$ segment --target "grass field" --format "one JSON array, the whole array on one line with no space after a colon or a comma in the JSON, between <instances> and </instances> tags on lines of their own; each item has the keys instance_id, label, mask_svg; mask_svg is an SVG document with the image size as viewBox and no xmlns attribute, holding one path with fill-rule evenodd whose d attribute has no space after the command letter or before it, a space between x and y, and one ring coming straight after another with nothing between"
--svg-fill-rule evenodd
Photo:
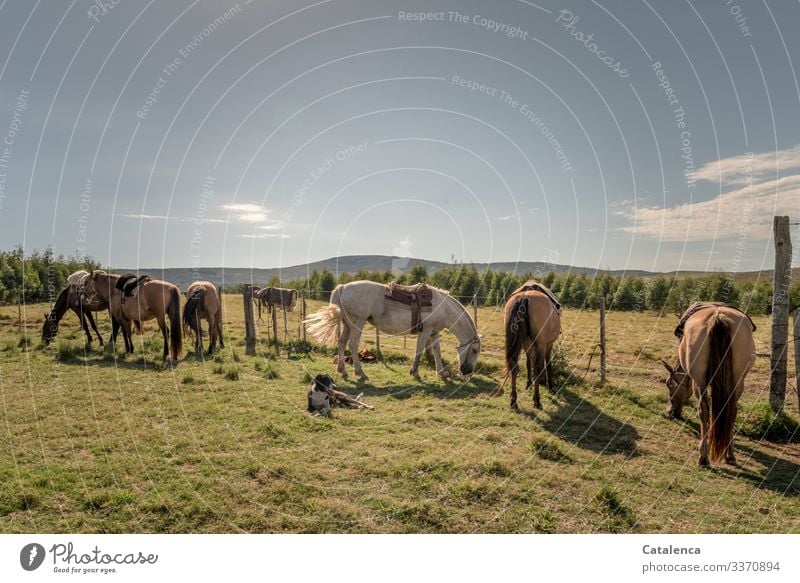
<instances>
[{"instance_id":1,"label":"grass field","mask_svg":"<svg viewBox=\"0 0 800 583\"><path fill-rule=\"evenodd\" d=\"M414 339L381 337L384 361L366 365L369 384L339 383L341 390L363 393L375 411L337 410L330 419L309 416L305 410L310 374L335 371L329 350L276 355L266 342L266 321L258 325L262 339L256 356L245 356L241 297L226 296L226 350L207 361L190 354L173 369L161 363L161 339L153 322L147 324L145 337L135 337L137 354L126 357L96 347L87 353L74 315L68 315L56 341L47 348L38 343L44 305L26 306L23 332L18 328L16 307L0 308L0 532L800 532L800 444L760 438L766 431L775 436L786 426L770 426L766 410L769 358L759 358L740 409L736 445L739 467L697 468L697 418L693 401L681 423L664 418L667 394L656 358L674 358L676 317L614 312L608 316L609 383L597 386L597 357L586 372L589 355L597 341L597 312L565 311L560 345L561 387L555 394L543 390L544 411L533 412L530 392L521 394L519 414L508 410L508 396L487 398L501 377L502 311L482 308L478 321L485 338L480 371L467 382L441 382L429 365L422 365L423 385L407 374ZM758 318L757 351L768 352L769 320ZM455 358L454 337L443 335L443 353L451 363ZM790 388L786 410L797 419L797 398ZM291 314L290 326L296 338L299 316ZM101 330L107 335L108 317L101 314ZM374 333L368 332L365 345L374 348Z\"/></svg>"}]
</instances>

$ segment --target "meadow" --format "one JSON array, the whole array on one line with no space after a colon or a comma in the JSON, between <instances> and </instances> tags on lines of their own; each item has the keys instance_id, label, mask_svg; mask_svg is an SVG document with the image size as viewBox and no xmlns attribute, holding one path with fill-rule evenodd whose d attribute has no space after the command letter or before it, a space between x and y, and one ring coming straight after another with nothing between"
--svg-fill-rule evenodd
<instances>
[{"instance_id":1,"label":"meadow","mask_svg":"<svg viewBox=\"0 0 800 583\"><path fill-rule=\"evenodd\" d=\"M667 394L659 358L674 359L676 315L630 312L608 313L608 383L599 386L597 357L587 366L598 339L598 312L565 309L557 360L558 388L542 391L543 411L533 411L531 392L521 391L519 414L508 410L508 395L489 398L502 376L502 310L481 307L478 320L484 342L478 372L466 380L439 381L429 363L421 365L422 384L408 375L414 339L381 337L382 360L365 365L369 383L339 382L341 391L361 393L374 410L335 410L331 419L308 415L305 397L313 374L335 371L331 350L297 343L299 315L289 314L290 342L276 348L267 341L267 321L259 322L257 355L245 355L242 296L226 295L225 349L210 358L193 355L191 339L184 339L184 357L174 368L161 362L161 338L153 321L136 341L137 353L129 356L96 345L87 352L74 315L68 314L54 343L44 347L39 340L44 304L23 306L23 325L18 324L16 306L0 308L0 532L204 533L213 532L434 532L438 533L511 532L800 532L800 440L790 419L772 420L767 405L769 358L759 357L741 404L735 441L739 466L697 467L698 422L693 400L682 422L665 418ZM756 350L768 353L769 319L757 316ZM444 358L453 366L456 340L446 332L442 342ZM798 417L797 394L789 387L786 409L792 419ZM375 350L375 334L369 329L361 345ZM101 332L108 335L108 315L100 314ZM322 304L309 301L309 312Z\"/></svg>"}]
</instances>

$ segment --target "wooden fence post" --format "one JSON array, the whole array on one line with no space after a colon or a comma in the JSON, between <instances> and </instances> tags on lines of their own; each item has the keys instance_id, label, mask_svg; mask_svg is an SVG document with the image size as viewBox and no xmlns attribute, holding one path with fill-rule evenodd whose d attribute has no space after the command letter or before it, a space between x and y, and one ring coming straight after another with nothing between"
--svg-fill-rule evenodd
<instances>
[{"instance_id":1,"label":"wooden fence post","mask_svg":"<svg viewBox=\"0 0 800 583\"><path fill-rule=\"evenodd\" d=\"M376 356L380 359L381 354L380 339L380 332L376 325L375 329L376 339Z\"/></svg>"},{"instance_id":2,"label":"wooden fence post","mask_svg":"<svg viewBox=\"0 0 800 583\"><path fill-rule=\"evenodd\" d=\"M252 284L243 284L243 295L245 326L246 340L246 354L251 355L255 354L256 339L254 315L253 310L253 288Z\"/></svg>"},{"instance_id":3,"label":"wooden fence post","mask_svg":"<svg viewBox=\"0 0 800 583\"><path fill-rule=\"evenodd\" d=\"M275 345L278 346L279 342L277 331L277 319L276 306L272 306L271 312L272 316L272 325L273 337Z\"/></svg>"},{"instance_id":4,"label":"wooden fence post","mask_svg":"<svg viewBox=\"0 0 800 583\"><path fill-rule=\"evenodd\" d=\"M795 361L795 380L798 402L798 408L800 408L800 308L795 310L793 328L794 353Z\"/></svg>"},{"instance_id":5,"label":"wooden fence post","mask_svg":"<svg viewBox=\"0 0 800 583\"><path fill-rule=\"evenodd\" d=\"M774 412L781 412L784 407L787 377L787 351L789 308L789 289L791 274L792 247L790 233L788 216L774 216L774 227L775 266L774 270L771 339L771 368L769 402Z\"/></svg>"},{"instance_id":6,"label":"wooden fence post","mask_svg":"<svg viewBox=\"0 0 800 583\"><path fill-rule=\"evenodd\" d=\"M472 301L473 313L475 326L477 330L478 326L478 319L477 298L477 294L476 292L473 296Z\"/></svg>"},{"instance_id":7,"label":"wooden fence post","mask_svg":"<svg viewBox=\"0 0 800 583\"><path fill-rule=\"evenodd\" d=\"M304 323L303 323L306 319L306 303L305 294L304 290L301 290L301 313L302 319L301 323L302 333L302 339L304 343L307 341L306 336L306 332Z\"/></svg>"},{"instance_id":8,"label":"wooden fence post","mask_svg":"<svg viewBox=\"0 0 800 583\"><path fill-rule=\"evenodd\" d=\"M606 333L605 335L606 322L605 297L600 297L600 310L600 383L605 385L606 379Z\"/></svg>"}]
</instances>

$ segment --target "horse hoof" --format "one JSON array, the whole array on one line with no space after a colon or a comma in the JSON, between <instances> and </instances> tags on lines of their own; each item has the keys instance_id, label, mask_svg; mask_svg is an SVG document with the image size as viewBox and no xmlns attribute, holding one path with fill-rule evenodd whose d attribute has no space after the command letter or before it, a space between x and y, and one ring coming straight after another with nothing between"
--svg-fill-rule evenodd
<instances>
[{"instance_id":1,"label":"horse hoof","mask_svg":"<svg viewBox=\"0 0 800 583\"><path fill-rule=\"evenodd\" d=\"M516 402L512 402L510 405L510 409L513 411L518 411L519 409L518 405Z\"/></svg>"},{"instance_id":2,"label":"horse hoof","mask_svg":"<svg viewBox=\"0 0 800 583\"><path fill-rule=\"evenodd\" d=\"M729 456L731 457L727 457L725 461L728 465L736 466L737 464L735 456Z\"/></svg>"},{"instance_id":3,"label":"horse hoof","mask_svg":"<svg viewBox=\"0 0 800 583\"><path fill-rule=\"evenodd\" d=\"M542 406L540 402L534 402L534 408L540 410L542 409Z\"/></svg>"},{"instance_id":4,"label":"horse hoof","mask_svg":"<svg viewBox=\"0 0 800 583\"><path fill-rule=\"evenodd\" d=\"M446 370L439 373L438 373L441 379L444 380L451 378L451 374L447 371Z\"/></svg>"},{"instance_id":5,"label":"horse hoof","mask_svg":"<svg viewBox=\"0 0 800 583\"><path fill-rule=\"evenodd\" d=\"M701 467L708 467L710 466L709 461L707 457L700 457L698 460L698 465Z\"/></svg>"},{"instance_id":6,"label":"horse hoof","mask_svg":"<svg viewBox=\"0 0 800 583\"><path fill-rule=\"evenodd\" d=\"M368 380L369 382L369 377L367 375L363 374L359 376L359 382L364 383L366 383Z\"/></svg>"}]
</instances>

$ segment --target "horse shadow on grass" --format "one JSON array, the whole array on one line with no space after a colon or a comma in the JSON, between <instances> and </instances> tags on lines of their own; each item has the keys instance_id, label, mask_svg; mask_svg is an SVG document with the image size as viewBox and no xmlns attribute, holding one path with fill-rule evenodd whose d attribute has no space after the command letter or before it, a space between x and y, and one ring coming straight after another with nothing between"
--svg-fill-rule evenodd
<instances>
[{"instance_id":1,"label":"horse shadow on grass","mask_svg":"<svg viewBox=\"0 0 800 583\"><path fill-rule=\"evenodd\" d=\"M532 404L527 391L520 391L519 399L521 407L520 413L536 421L546 430L556 436L576 446L596 453L609 455L620 454L630 457L641 455L637 443L640 437L636 429L631 425L607 414L566 386L562 386L552 392L542 388L542 397L545 402L557 406L553 412L546 404L546 414L528 409Z\"/></svg>"},{"instance_id":2,"label":"horse shadow on grass","mask_svg":"<svg viewBox=\"0 0 800 583\"><path fill-rule=\"evenodd\" d=\"M737 460L737 465L720 464L711 466L711 471L730 478L744 479L751 482L756 488L770 490L788 496L800 496L800 466L793 461L775 456L753 445L750 438L737 434L734 438L734 450ZM684 419L680 422L690 430L695 440L699 440L700 432L699 422L691 419ZM772 447L779 447L784 444L768 442ZM751 469L746 466L757 465L761 467Z\"/></svg>"},{"instance_id":3,"label":"horse shadow on grass","mask_svg":"<svg viewBox=\"0 0 800 583\"><path fill-rule=\"evenodd\" d=\"M386 386L377 386L368 381L364 383L358 382L352 377L347 381L337 381L338 389L348 393L363 393L365 397L380 398L390 397L394 399L403 400L422 394L441 399L471 399L489 395L494 391L497 385L496 381L488 377L473 375L467 380L452 379L444 380L436 378L426 379L426 375L423 375L423 382L418 382L409 376L409 382ZM369 373L368 368L365 372Z\"/></svg>"}]
</instances>

